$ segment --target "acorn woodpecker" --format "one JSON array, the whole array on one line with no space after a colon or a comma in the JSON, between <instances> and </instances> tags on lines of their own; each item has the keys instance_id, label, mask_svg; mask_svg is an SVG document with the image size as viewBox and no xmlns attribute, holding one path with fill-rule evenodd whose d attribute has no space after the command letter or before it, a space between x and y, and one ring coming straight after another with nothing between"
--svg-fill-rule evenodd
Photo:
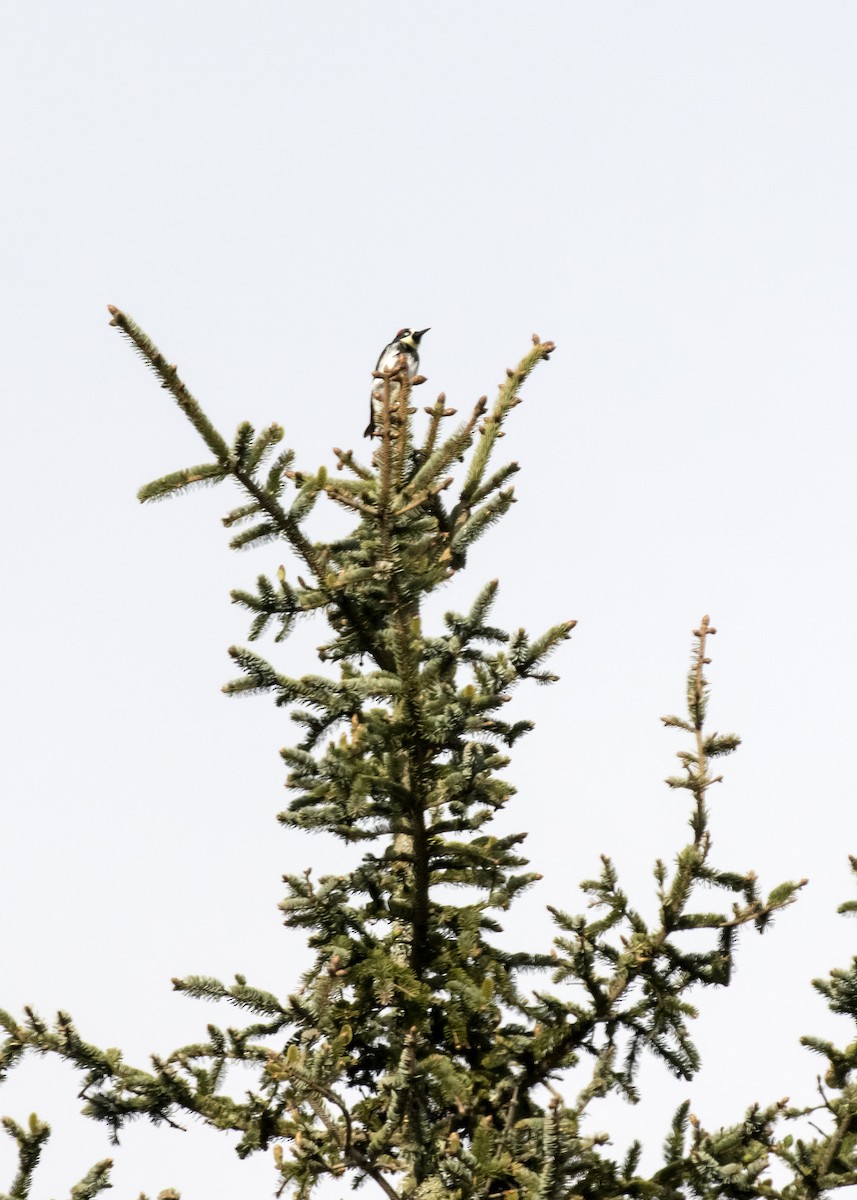
<instances>
[{"instance_id":1,"label":"acorn woodpecker","mask_svg":"<svg viewBox=\"0 0 857 1200\"><path fill-rule=\"evenodd\" d=\"M400 357L403 355L409 378L413 378L419 371L419 345L423 335L430 329L416 330L405 328L398 331L393 340L383 349L376 365L375 371L390 370L395 367ZM374 437L376 430L376 416L375 405L382 393L382 381L375 380L370 399L370 421L364 433L364 437ZM394 384L392 389L394 398L398 385Z\"/></svg>"}]
</instances>

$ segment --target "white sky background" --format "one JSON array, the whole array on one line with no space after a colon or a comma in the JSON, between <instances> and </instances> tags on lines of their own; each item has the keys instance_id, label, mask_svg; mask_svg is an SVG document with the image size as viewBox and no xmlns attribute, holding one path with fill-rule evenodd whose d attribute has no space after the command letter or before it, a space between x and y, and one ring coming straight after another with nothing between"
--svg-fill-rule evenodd
<instances>
[{"instance_id":1,"label":"white sky background","mask_svg":"<svg viewBox=\"0 0 857 1200\"><path fill-rule=\"evenodd\" d=\"M300 939L280 927L281 872L342 861L323 841L281 831L273 818L286 802L278 748L293 739L292 725L267 700L227 700L218 689L233 673L225 647L245 640L247 624L227 594L285 559L277 546L236 557L218 520L234 501L227 489L144 509L134 499L140 483L207 457L194 432L107 320L106 303L122 305L160 345L220 427L280 420L305 467L331 461L332 444L361 449L371 368L381 347L400 325L432 326L424 342L425 404L441 389L463 410L526 351L533 329L559 347L528 385L501 449L522 463L516 508L480 548L450 602L463 606L486 579L500 575L499 622L536 631L570 616L580 625L555 660L561 684L520 694L514 711L539 723L514 756L519 793L502 827L531 829L527 852L546 879L508 918L512 939L547 946L546 903L577 909L577 886L609 851L640 906L651 910L651 864L683 844L687 806L662 785L682 741L658 717L681 708L691 629L707 611L720 631L712 644L713 724L745 738L713 800L716 863L760 872L763 888L807 874L812 885L766 936L744 935L734 988L705 997L697 1034L706 1065L696 1084L677 1084L650 1063L642 1074L645 1104L595 1115L621 1145L642 1133L653 1165L673 1109L687 1095L706 1125L735 1120L753 1099L811 1099L818 1062L796 1042L802 1032L853 1034L827 1018L808 980L850 960L855 929L834 912L852 893L846 852L857 852L853 750L856 715L853 546L857 284L857 10L849 3L360 3L82 3L0 9L0 276L4 545L3 871L0 875L0 1005L71 1010L84 1036L139 1061L201 1036L207 1021L237 1018L171 992L172 975L245 973L252 983L286 994L305 960ZM270 1195L271 1159L236 1160L229 1137L139 1128L128 1131L113 1174L117 1198L177 1185L187 1199ZM56 1126L34 1194L61 1196L108 1147L101 1128L78 1117L72 1073L34 1062L0 1090L0 1110L22 1120L33 1107ZM313 630L275 658L290 674L312 668ZM0 1189L10 1186L14 1153L0 1144Z\"/></svg>"}]
</instances>

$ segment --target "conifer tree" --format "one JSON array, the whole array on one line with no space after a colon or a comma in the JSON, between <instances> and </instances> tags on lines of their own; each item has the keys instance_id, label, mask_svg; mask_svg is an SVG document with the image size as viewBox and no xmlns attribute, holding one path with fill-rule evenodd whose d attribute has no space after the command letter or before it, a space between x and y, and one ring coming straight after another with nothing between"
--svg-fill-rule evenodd
<instances>
[{"instance_id":1,"label":"conifer tree","mask_svg":"<svg viewBox=\"0 0 857 1200\"><path fill-rule=\"evenodd\" d=\"M202 1039L140 1069L82 1039L68 1013L48 1024L29 1008L21 1019L1 1011L0 1080L28 1053L55 1054L80 1070L85 1114L106 1124L114 1140L135 1117L176 1127L190 1114L237 1138L237 1154L272 1153L277 1192L307 1200L327 1176L395 1200L653 1197L812 1197L857 1181L857 1040L842 1050L818 1038L804 1040L826 1063L819 1104L795 1109L781 1101L753 1107L730 1128L708 1132L683 1104L667 1129L661 1168L641 1175L639 1143L620 1158L586 1121L600 1098L613 1093L637 1103L637 1070L646 1053L689 1082L700 1066L691 1031L694 991L729 985L740 927L764 930L804 883L783 883L762 897L754 872L721 869L713 863L707 799L719 760L739 746L738 737L709 731L705 723L711 626L706 616L695 631L685 715L663 718L686 739L679 773L666 782L690 803L690 838L671 863L655 863L657 917L647 922L623 890L609 857L582 887L590 902L585 916L551 909L557 931L553 947L509 951L498 942L503 912L537 879L520 851L524 835L497 836L490 823L515 792L503 774L509 750L532 724L506 716L506 705L519 682L553 683L547 660L575 625L564 620L536 637L490 623L497 580L476 587L469 612L447 612L442 629L425 624L424 599L466 567L469 548L509 510L516 464L493 463L499 437L529 373L555 349L537 338L489 406L485 396L447 433L451 411L442 394L419 422L405 365L377 375L380 435L370 463L337 448L337 473L299 471L277 424L258 432L243 423L231 444L216 430L170 364L128 316L111 308L112 317L198 431L211 457L141 488L143 502L232 478L243 498L224 520L236 549L277 540L291 562L232 598L251 615L249 645L230 650L239 676L224 689L231 694L267 692L297 722L299 742L283 750L292 800L278 819L287 827L330 833L356 851L350 873L315 879L310 871L285 876L284 924L304 931L315 956L311 967L285 998L245 979L177 978L173 987L201 1000L229 1000L248 1022L225 1030L209 1023ZM318 675L288 676L278 648L303 616L321 611L330 629ZM19 1170L3 1200L26 1198L49 1128L34 1115L26 1127L6 1118L3 1126L18 1145ZM305 520L322 496L347 511L355 524L348 536L325 542L310 539ZM815 983L833 1010L857 1019L857 964ZM71 1189L74 1198L88 1200L110 1185L107 1159ZM230 1069L238 1064L255 1072L251 1091L231 1091ZM793 1137L790 1127L812 1114L812 1136ZM789 1182L773 1184L773 1161L786 1165ZM271 631L274 644L265 655L254 647Z\"/></svg>"}]
</instances>

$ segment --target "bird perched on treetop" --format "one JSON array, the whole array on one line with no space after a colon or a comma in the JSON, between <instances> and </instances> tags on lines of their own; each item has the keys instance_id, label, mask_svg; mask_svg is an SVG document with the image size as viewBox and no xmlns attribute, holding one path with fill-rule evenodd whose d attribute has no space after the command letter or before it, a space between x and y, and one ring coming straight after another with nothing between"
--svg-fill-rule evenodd
<instances>
[{"instance_id":1,"label":"bird perched on treetop","mask_svg":"<svg viewBox=\"0 0 857 1200\"><path fill-rule=\"evenodd\" d=\"M404 356L405 364L410 379L417 375L419 367L419 345L422 338L429 329L415 330L405 328L398 331L393 340L383 349L376 365L375 371L389 371L395 367L400 357ZM375 380L370 399L370 421L364 433L365 437L374 437L376 430L376 419L375 404L382 394L382 381ZM395 383L392 388L398 389Z\"/></svg>"}]
</instances>

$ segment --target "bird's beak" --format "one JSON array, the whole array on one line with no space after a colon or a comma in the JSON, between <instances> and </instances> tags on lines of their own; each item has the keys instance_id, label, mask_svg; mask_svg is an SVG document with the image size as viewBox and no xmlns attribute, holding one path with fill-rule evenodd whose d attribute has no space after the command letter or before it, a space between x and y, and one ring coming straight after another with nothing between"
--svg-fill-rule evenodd
<instances>
[{"instance_id":1,"label":"bird's beak","mask_svg":"<svg viewBox=\"0 0 857 1200\"><path fill-rule=\"evenodd\" d=\"M428 328L418 331L414 335L417 340L421 339L425 333L430 331L430 326Z\"/></svg>"}]
</instances>

